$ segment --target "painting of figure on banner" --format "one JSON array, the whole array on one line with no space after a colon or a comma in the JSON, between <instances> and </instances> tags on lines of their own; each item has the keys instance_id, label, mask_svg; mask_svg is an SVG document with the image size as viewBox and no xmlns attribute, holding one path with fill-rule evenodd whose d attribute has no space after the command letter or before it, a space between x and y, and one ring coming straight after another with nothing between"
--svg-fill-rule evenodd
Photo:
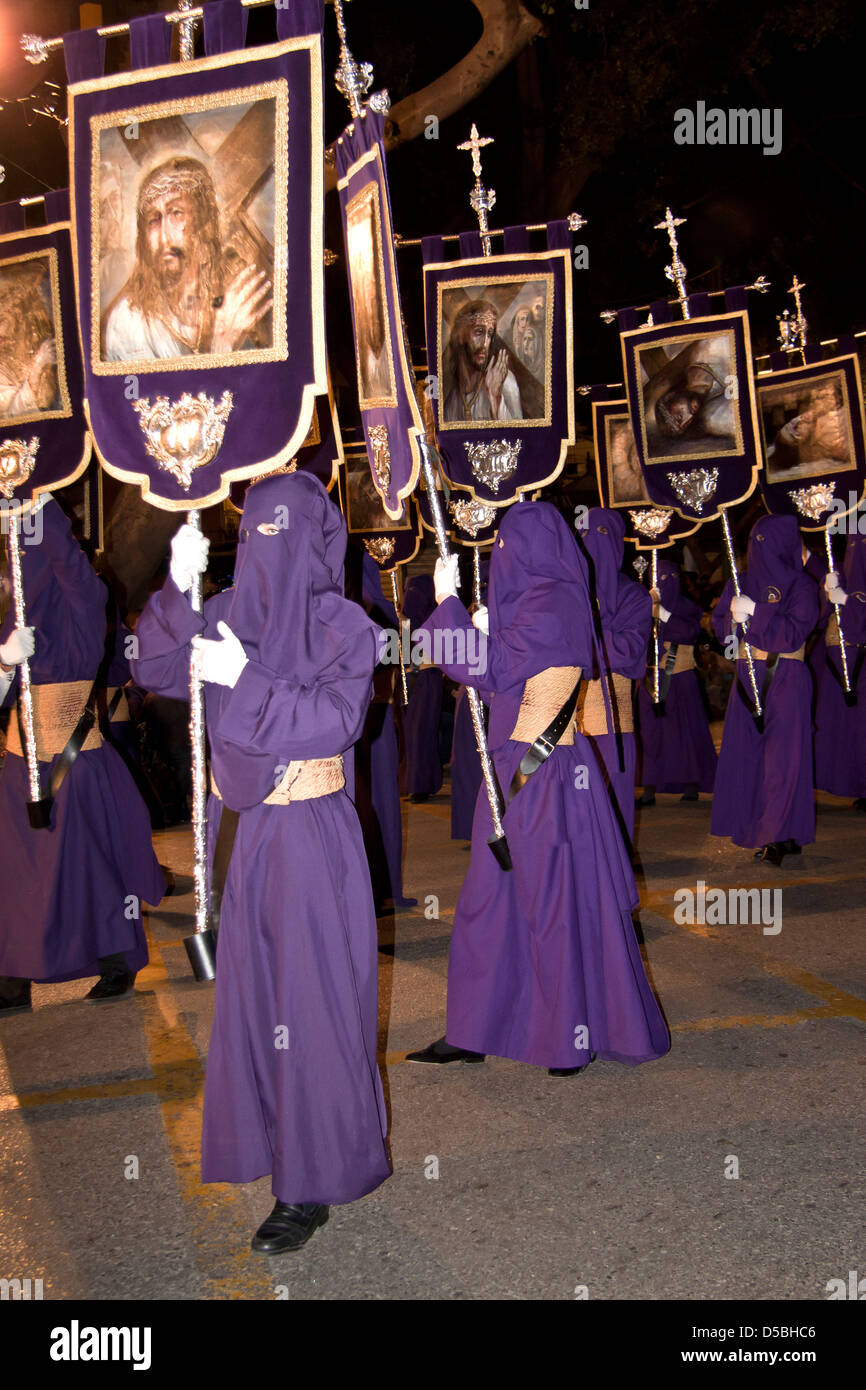
<instances>
[{"instance_id":1,"label":"painting of figure on banner","mask_svg":"<svg viewBox=\"0 0 866 1390\"><path fill-rule=\"evenodd\" d=\"M742 453L743 445L740 412L740 384L737 374L735 336L732 329L710 334L675 335L668 341L658 339L642 346L639 340L629 347L636 355L636 373L646 464L681 462Z\"/></svg>"},{"instance_id":2,"label":"painting of figure on banner","mask_svg":"<svg viewBox=\"0 0 866 1390\"><path fill-rule=\"evenodd\" d=\"M286 358L285 296L286 184L286 95L283 83L263 87L176 102L167 110L156 107L92 117L95 201L92 236L92 367L97 374L118 373L151 362L154 370L188 367L193 356L201 367Z\"/></svg>"},{"instance_id":3,"label":"painting of figure on banner","mask_svg":"<svg viewBox=\"0 0 866 1390\"><path fill-rule=\"evenodd\" d=\"M834 472L853 470L857 467L846 376L843 371L817 372L810 379L773 384L758 384L758 402L764 443L767 483L782 483Z\"/></svg>"},{"instance_id":4,"label":"painting of figure on banner","mask_svg":"<svg viewBox=\"0 0 866 1390\"><path fill-rule=\"evenodd\" d=\"M59 308L56 258L52 249L0 263L0 428L69 413L62 367L58 362L57 331Z\"/></svg>"},{"instance_id":5,"label":"painting of figure on banner","mask_svg":"<svg viewBox=\"0 0 866 1390\"><path fill-rule=\"evenodd\" d=\"M604 421L605 435L605 447L610 504L615 507L650 502L640 465L629 414L606 416Z\"/></svg>"},{"instance_id":6,"label":"painting of figure on banner","mask_svg":"<svg viewBox=\"0 0 866 1390\"><path fill-rule=\"evenodd\" d=\"M551 350L553 315L553 275L535 277L449 281L439 284L439 396L441 404L440 427L492 424L550 424L551 412Z\"/></svg>"},{"instance_id":7,"label":"painting of figure on banner","mask_svg":"<svg viewBox=\"0 0 866 1390\"><path fill-rule=\"evenodd\" d=\"M345 484L346 488L345 507L348 532L395 531L410 529L410 521L407 509L402 519L396 520L390 518L383 508L381 496L374 483L366 451L355 454L346 454Z\"/></svg>"},{"instance_id":8,"label":"painting of figure on banner","mask_svg":"<svg viewBox=\"0 0 866 1390\"><path fill-rule=\"evenodd\" d=\"M358 385L361 408L393 406L397 404L389 323L383 252L381 211L378 182L371 182L349 201L346 210L347 245L356 339Z\"/></svg>"}]
</instances>

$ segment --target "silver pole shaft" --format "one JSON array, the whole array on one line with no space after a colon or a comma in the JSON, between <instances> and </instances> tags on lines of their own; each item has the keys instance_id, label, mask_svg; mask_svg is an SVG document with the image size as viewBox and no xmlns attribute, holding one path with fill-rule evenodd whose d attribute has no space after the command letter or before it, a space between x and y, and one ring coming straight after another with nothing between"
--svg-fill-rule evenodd
<instances>
[{"instance_id":1,"label":"silver pole shaft","mask_svg":"<svg viewBox=\"0 0 866 1390\"><path fill-rule=\"evenodd\" d=\"M845 692L850 693L851 689L841 614L841 605L833 604L836 617L840 648L840 652ZM829 530L825 529L825 542L828 565L830 571L834 571L834 561Z\"/></svg>"},{"instance_id":2,"label":"silver pole shaft","mask_svg":"<svg viewBox=\"0 0 866 1390\"><path fill-rule=\"evenodd\" d=\"M195 19L179 21L179 57L182 62L192 61L194 53ZM193 9L192 0L178 0L178 11L184 12Z\"/></svg>"},{"instance_id":3,"label":"silver pole shaft","mask_svg":"<svg viewBox=\"0 0 866 1390\"><path fill-rule=\"evenodd\" d=\"M657 706L660 702L659 671L660 648L659 617L657 613L653 620L654 665L653 676L653 701ZM652 558L652 589L658 593L658 550L654 547L651 552Z\"/></svg>"},{"instance_id":4,"label":"silver pole shaft","mask_svg":"<svg viewBox=\"0 0 866 1390\"><path fill-rule=\"evenodd\" d=\"M40 801L41 791L33 713L33 702L29 661L25 660L19 666L19 696L23 723L25 752L31 801ZM15 621L17 627L27 627L22 575L19 530L20 513L13 514L9 511L9 554Z\"/></svg>"},{"instance_id":5,"label":"silver pole shaft","mask_svg":"<svg viewBox=\"0 0 866 1390\"><path fill-rule=\"evenodd\" d=\"M396 577L396 569L391 569L390 574L394 607L398 617L398 650L404 707L408 706L408 692L405 665L403 658L401 635L399 628L399 615L400 605Z\"/></svg>"},{"instance_id":6,"label":"silver pole shaft","mask_svg":"<svg viewBox=\"0 0 866 1390\"><path fill-rule=\"evenodd\" d=\"M190 658L190 733L192 756L192 819L194 859L195 932L206 932L208 925L208 908L206 886L206 848L207 826L206 803L207 793L205 743L205 714L203 685L195 660ZM190 594L191 606L196 613L202 613L202 576L198 573L194 578ZM187 512L187 523L201 532L201 517L198 509Z\"/></svg>"},{"instance_id":7,"label":"silver pole shaft","mask_svg":"<svg viewBox=\"0 0 866 1390\"><path fill-rule=\"evenodd\" d=\"M474 600L477 606L482 606L481 587L480 551L477 545L473 549L473 584Z\"/></svg>"},{"instance_id":8,"label":"silver pole shaft","mask_svg":"<svg viewBox=\"0 0 866 1390\"><path fill-rule=\"evenodd\" d=\"M504 835L502 820L504 808L501 804L485 734L483 723L482 701L477 690L470 686L468 692L473 726L496 837L500 840ZM427 441L422 435L420 440L424 478L440 556L444 560L449 559L451 554L439 497L436 489L434 472Z\"/></svg>"},{"instance_id":9,"label":"silver pole shaft","mask_svg":"<svg viewBox=\"0 0 866 1390\"><path fill-rule=\"evenodd\" d=\"M725 507L720 507L719 511L722 524L725 543L735 594L740 597L740 588L728 518ZM756 713L760 718L762 710L751 646L745 641L746 655ZM747 621L742 625L743 635L745 639L748 626Z\"/></svg>"}]
</instances>

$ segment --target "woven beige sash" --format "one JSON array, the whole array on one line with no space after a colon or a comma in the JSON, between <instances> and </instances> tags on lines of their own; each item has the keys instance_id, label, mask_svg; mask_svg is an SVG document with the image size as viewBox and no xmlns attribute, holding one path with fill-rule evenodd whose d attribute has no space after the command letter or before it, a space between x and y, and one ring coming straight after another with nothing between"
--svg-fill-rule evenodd
<instances>
[{"instance_id":1,"label":"woven beige sash","mask_svg":"<svg viewBox=\"0 0 866 1390\"><path fill-rule=\"evenodd\" d=\"M64 750L80 719L92 687L92 681L32 685L34 729L38 761L49 761ZM9 722L7 737L7 751L23 757L18 718L14 712ZM94 725L80 751L89 751L101 747L103 740L98 725Z\"/></svg>"},{"instance_id":2,"label":"woven beige sash","mask_svg":"<svg viewBox=\"0 0 866 1390\"><path fill-rule=\"evenodd\" d=\"M510 737L512 741L532 743L549 725L569 698L581 674L581 667L549 668L526 681L516 724ZM574 718L558 741L559 746L568 746L574 744Z\"/></svg>"},{"instance_id":3,"label":"woven beige sash","mask_svg":"<svg viewBox=\"0 0 866 1390\"><path fill-rule=\"evenodd\" d=\"M788 659L802 661L804 660L805 646L801 646L799 650L792 652L780 652L778 654L781 659ZM752 645L751 649L754 660L768 660L769 653ZM747 660L745 643L740 642L738 648L738 659Z\"/></svg>"},{"instance_id":4,"label":"woven beige sash","mask_svg":"<svg viewBox=\"0 0 866 1390\"><path fill-rule=\"evenodd\" d=\"M614 731L608 729L605 702L601 679L586 683L582 689L578 700L577 715L577 726L583 734L593 736L603 735ZM633 733L632 681L627 677L614 673L612 678L620 732L625 733Z\"/></svg>"},{"instance_id":5,"label":"woven beige sash","mask_svg":"<svg viewBox=\"0 0 866 1390\"><path fill-rule=\"evenodd\" d=\"M686 644L678 644L672 675L678 674L695 668L694 646ZM663 645L663 650L660 654L659 667L660 673L664 673L666 659L671 644L666 641ZM650 672L652 669L652 663L650 663Z\"/></svg>"},{"instance_id":6,"label":"woven beige sash","mask_svg":"<svg viewBox=\"0 0 866 1390\"><path fill-rule=\"evenodd\" d=\"M345 783L342 755L324 759L300 760L291 762L277 787L263 802L267 805L288 805L294 802L327 796L343 788ZM211 791L222 801L222 797L211 773Z\"/></svg>"}]
</instances>

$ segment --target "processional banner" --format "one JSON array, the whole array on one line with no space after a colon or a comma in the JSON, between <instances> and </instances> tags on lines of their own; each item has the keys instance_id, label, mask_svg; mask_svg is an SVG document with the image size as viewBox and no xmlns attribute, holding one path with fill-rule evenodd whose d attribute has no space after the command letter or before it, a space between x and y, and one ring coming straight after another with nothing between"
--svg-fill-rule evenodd
<instances>
[{"instance_id":1,"label":"processional banner","mask_svg":"<svg viewBox=\"0 0 866 1390\"><path fill-rule=\"evenodd\" d=\"M70 86L70 154L73 177L72 223L88 419L100 460L113 476L140 485L145 499L170 511L204 506L227 496L231 482L276 468L297 454L310 431L316 394L327 393L323 300L323 235L322 0L296 0L276 11L279 42L244 51L242 25L225 25L227 9L241 14L241 6L204 5L205 58L168 63L169 27L161 14L137 21L139 68L107 77L92 74Z\"/></svg>"}]
</instances>

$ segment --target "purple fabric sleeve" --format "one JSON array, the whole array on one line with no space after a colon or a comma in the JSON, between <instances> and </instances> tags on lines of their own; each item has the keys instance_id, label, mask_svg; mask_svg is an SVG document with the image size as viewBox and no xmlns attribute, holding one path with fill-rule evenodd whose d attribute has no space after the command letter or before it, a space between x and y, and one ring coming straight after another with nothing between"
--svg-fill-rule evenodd
<instances>
[{"instance_id":1,"label":"purple fabric sleeve","mask_svg":"<svg viewBox=\"0 0 866 1390\"><path fill-rule=\"evenodd\" d=\"M730 604L734 594L733 582L728 580L712 613L712 625L716 636L719 641L724 643L726 637L731 633L732 625L730 618Z\"/></svg>"},{"instance_id":2,"label":"purple fabric sleeve","mask_svg":"<svg viewBox=\"0 0 866 1390\"><path fill-rule=\"evenodd\" d=\"M54 577L62 591L64 600L76 612L86 614L88 620L92 618L94 604L105 606L106 594L99 578L74 538L58 504L53 499L44 506L42 515L43 527L40 549L50 564Z\"/></svg>"},{"instance_id":3,"label":"purple fabric sleeve","mask_svg":"<svg viewBox=\"0 0 866 1390\"><path fill-rule=\"evenodd\" d=\"M614 618L604 629L604 646L611 671L631 679L641 679L646 670L647 650L652 624L652 603L648 590L631 582L628 590L624 592L618 604Z\"/></svg>"},{"instance_id":4,"label":"purple fabric sleeve","mask_svg":"<svg viewBox=\"0 0 866 1390\"><path fill-rule=\"evenodd\" d=\"M483 665L484 635L476 632L469 613L459 598L450 595L434 611L423 625L416 630L415 637L420 632L426 632L434 642L433 654L434 660L441 651L441 640L437 644L436 635L453 634L462 631L473 634L472 641L479 640L482 645L473 647L477 659L469 661L468 656L469 647L466 643L467 660L453 662L435 661L436 665L448 676L456 682L479 690L486 702L497 687L491 681L491 653L496 644L496 639L486 638L486 668L482 674L478 671L479 664Z\"/></svg>"},{"instance_id":5,"label":"purple fabric sleeve","mask_svg":"<svg viewBox=\"0 0 866 1390\"><path fill-rule=\"evenodd\" d=\"M686 617L677 615L674 611L668 621L660 624L660 637L662 641L667 641L678 644L693 644L697 637L699 624L696 624L693 616Z\"/></svg>"},{"instance_id":6,"label":"purple fabric sleeve","mask_svg":"<svg viewBox=\"0 0 866 1390\"><path fill-rule=\"evenodd\" d=\"M181 592L169 576L160 592L152 594L140 616L135 634L138 639L139 656L130 661L133 679L145 689L171 698L183 700L189 698L189 645L193 637L205 631L207 618L194 612L186 595Z\"/></svg>"},{"instance_id":7,"label":"purple fabric sleeve","mask_svg":"<svg viewBox=\"0 0 866 1390\"><path fill-rule=\"evenodd\" d=\"M749 618L748 637L750 642L766 651L789 652L799 650L817 624L819 608L818 599L813 582L803 575L799 575L781 601L774 603L757 601L754 614Z\"/></svg>"}]
</instances>

